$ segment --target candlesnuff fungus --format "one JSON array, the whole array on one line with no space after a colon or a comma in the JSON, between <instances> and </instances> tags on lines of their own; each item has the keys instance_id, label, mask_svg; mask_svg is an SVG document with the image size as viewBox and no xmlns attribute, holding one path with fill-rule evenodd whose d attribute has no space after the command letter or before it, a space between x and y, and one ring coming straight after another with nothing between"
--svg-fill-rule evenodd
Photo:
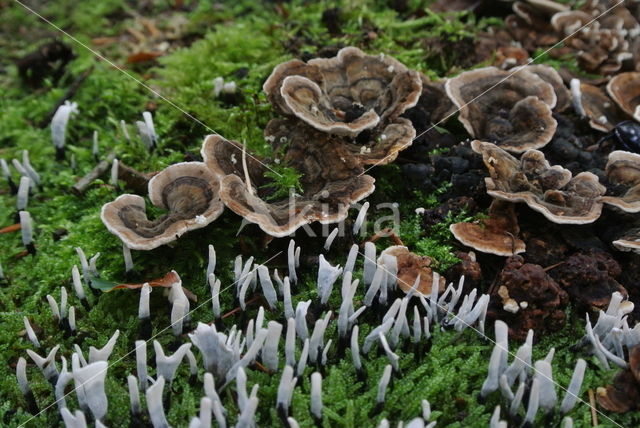
<instances>
[{"instance_id":1,"label":"candlesnuff fungus","mask_svg":"<svg viewBox=\"0 0 640 428\"><path fill-rule=\"evenodd\" d=\"M606 195L601 198L602 202L616 207L626 212L633 213L640 212L640 154L623 151L614 151L609 154L608 160L605 169L606 176L613 189L613 195Z\"/></svg>"},{"instance_id":2,"label":"candlesnuff fungus","mask_svg":"<svg viewBox=\"0 0 640 428\"><path fill-rule=\"evenodd\" d=\"M417 103L422 89L422 82L418 73L409 69L398 61L387 55L368 55L354 47L347 47L340 50L336 57L325 59L321 58L313 59L305 63L299 60L291 60L277 66L264 84L263 88L269 100L281 113L297 117L320 131L334 134L354 137L363 131L378 126L383 127L395 121L397 117Z\"/></svg>"},{"instance_id":3,"label":"candlesnuff fungus","mask_svg":"<svg viewBox=\"0 0 640 428\"><path fill-rule=\"evenodd\" d=\"M488 194L495 198L511 202L524 202L531 208L541 213L552 222L560 224L585 224L595 222L601 214L602 206L600 198L607 189L598 182L597 176L589 172L583 172L573 177L570 171L558 165L550 166L543 153L537 150L529 150L518 160L494 144L477 140L472 142L473 150L481 154L490 175L485 181Z\"/></svg>"},{"instance_id":4,"label":"candlesnuff fungus","mask_svg":"<svg viewBox=\"0 0 640 428\"><path fill-rule=\"evenodd\" d=\"M65 141L66 129L70 116L78 113L77 103L73 102L65 101L65 103L56 110L51 122L51 131L53 143L56 150L56 157L59 161L64 158L65 150Z\"/></svg>"},{"instance_id":5,"label":"candlesnuff fungus","mask_svg":"<svg viewBox=\"0 0 640 428\"><path fill-rule=\"evenodd\" d=\"M154 220L148 220L145 210L145 202L142 197L130 194L121 195L114 201L106 204L102 207L101 218L109 231L117 236L130 248L140 250L150 250L172 241L189 231L204 227L219 217L223 210L223 205L219 197L219 181L203 162L184 162L169 166L149 181L149 197L154 206L168 210L168 213Z\"/></svg>"},{"instance_id":6,"label":"candlesnuff fungus","mask_svg":"<svg viewBox=\"0 0 640 428\"><path fill-rule=\"evenodd\" d=\"M550 110L555 107L557 99L553 86L525 68L510 72L491 67L487 67L465 72L454 78L448 80L445 86L447 94L460 111L459 119L473 137L492 141L505 150L517 153L545 146L554 135L557 124Z\"/></svg>"},{"instance_id":7,"label":"candlesnuff fungus","mask_svg":"<svg viewBox=\"0 0 640 428\"><path fill-rule=\"evenodd\" d=\"M517 237L519 233L519 228L515 211L514 204L498 200L494 200L489 209L489 218L483 219L478 223L471 223L465 222L452 224L449 228L455 238L463 244L481 252L499 255L500 256L512 256L526 251L525 243Z\"/></svg>"},{"instance_id":8,"label":"candlesnuff fungus","mask_svg":"<svg viewBox=\"0 0 640 428\"><path fill-rule=\"evenodd\" d=\"M204 160L211 171L220 178L220 197L227 207L250 222L255 223L265 232L276 237L283 237L289 235L303 225L318 221L324 224L340 221L347 217L349 205L360 200L372 193L374 189L374 179L367 175L359 175L363 168L354 160L350 160L347 152L336 152L331 145L325 146L319 141L309 142L295 152L289 149L289 155L302 165L290 165L304 174L301 181L304 190L301 195L291 192L288 197L276 199L272 202L268 201L270 191L264 177L265 167L255 158L246 156L247 170L242 167L243 148L239 143L226 140L218 135L210 135L205 140L202 150Z\"/></svg>"}]
</instances>

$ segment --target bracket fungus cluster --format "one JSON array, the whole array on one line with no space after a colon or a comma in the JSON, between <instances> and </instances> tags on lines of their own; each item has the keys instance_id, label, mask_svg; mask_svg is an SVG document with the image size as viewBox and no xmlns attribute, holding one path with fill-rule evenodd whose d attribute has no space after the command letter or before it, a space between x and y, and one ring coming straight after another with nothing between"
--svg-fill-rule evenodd
<instances>
[{"instance_id":1,"label":"bracket fungus cluster","mask_svg":"<svg viewBox=\"0 0 640 428\"><path fill-rule=\"evenodd\" d=\"M399 152L411 145L417 133L411 121L403 115L426 117L428 121L440 121L452 113L453 105L444 95L443 82L431 82L427 77L386 55L368 55L354 47L340 49L336 57L309 61L291 60L277 66L262 86L269 101L284 118L273 118L264 129L265 139L280 158L262 159L247 154L244 145L216 134L207 136L202 147L203 163L190 163L204 179L196 184L182 185L193 178L182 178L179 185L167 183L176 174L161 173L149 183L149 193L153 203L170 211L167 215L155 220L148 220L144 212L144 199L133 195L124 195L104 207L102 217L109 230L119 236L128 247L136 249L151 249L175 239L187 231L208 224L220 214L222 206L213 202L220 202L273 237L287 236L303 225L314 222L331 223L345 219L349 206L371 194L375 188L373 177L364 174L366 165L386 164L395 160ZM274 183L267 178L271 162L281 163L294 169L299 176L302 189L291 189L290 194L284 197L274 194ZM182 192L198 193L198 202L192 205L165 203L157 194L164 191L176 196Z\"/></svg>"},{"instance_id":2,"label":"bracket fungus cluster","mask_svg":"<svg viewBox=\"0 0 640 428\"><path fill-rule=\"evenodd\" d=\"M550 68L542 73L537 69L522 68L512 72L491 67L487 67L465 72L447 81L445 86L447 94L460 111L459 119L472 137L494 142L504 149L517 153L542 147L550 141L556 131L557 123L552 114L552 109L556 106L557 98L553 85L543 78L551 74L556 84L558 79Z\"/></svg>"},{"instance_id":3,"label":"bracket fungus cluster","mask_svg":"<svg viewBox=\"0 0 640 428\"><path fill-rule=\"evenodd\" d=\"M219 195L219 181L203 162L185 162L171 165L153 177L148 184L149 198L154 206L167 210L167 214L151 220L147 217L144 198L138 195L128 194L121 195L113 201L104 205L101 212L101 218L108 230L120 238L129 248L141 250L150 250L174 240L188 231L204 227L219 217L224 207Z\"/></svg>"},{"instance_id":4,"label":"bracket fungus cluster","mask_svg":"<svg viewBox=\"0 0 640 428\"><path fill-rule=\"evenodd\" d=\"M452 224L450 230L455 238L463 244L480 252L494 254L500 256L512 256L526 251L525 243L517 237L519 229L515 212L514 204L498 200L494 200L489 209L489 217L480 221L479 223L464 222Z\"/></svg>"},{"instance_id":5,"label":"bracket fungus cluster","mask_svg":"<svg viewBox=\"0 0 640 428\"><path fill-rule=\"evenodd\" d=\"M637 63L638 59L635 55L634 40L640 27L637 19L621 1L616 3L609 1L591 0L584 3L579 9L571 10L567 5L549 1L516 1L513 6L513 14L506 18L507 28L515 40L521 43L531 53L540 48L549 48L562 41L562 46L549 49L549 54L556 59L568 54L576 55L579 66L586 72L607 75L616 73L627 63Z\"/></svg>"},{"instance_id":6,"label":"bracket fungus cluster","mask_svg":"<svg viewBox=\"0 0 640 428\"><path fill-rule=\"evenodd\" d=\"M536 150L529 150L518 160L494 144L475 140L471 146L477 153L481 153L491 176L485 179L488 194L499 199L512 202L524 202L531 208L541 213L552 222L560 224L585 224L594 222L600 215L603 206L599 199L604 193L606 189L598 180L597 176L589 172L583 172L573 177L571 172L557 165L551 167L543 153Z\"/></svg>"}]
</instances>

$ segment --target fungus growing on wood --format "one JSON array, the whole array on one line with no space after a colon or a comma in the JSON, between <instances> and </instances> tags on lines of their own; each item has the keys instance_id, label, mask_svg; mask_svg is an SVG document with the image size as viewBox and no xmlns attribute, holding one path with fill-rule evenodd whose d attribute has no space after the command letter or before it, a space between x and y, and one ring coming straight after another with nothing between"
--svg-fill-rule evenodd
<instances>
[{"instance_id":1,"label":"fungus growing on wood","mask_svg":"<svg viewBox=\"0 0 640 428\"><path fill-rule=\"evenodd\" d=\"M397 284L403 292L408 293L413 289L417 295L428 296L432 294L432 290L433 284L438 284L438 293L443 293L446 284L445 280L432 270L431 266L432 262L431 258L424 256L420 256L409 251L407 247L403 246L391 246L384 250L380 255L378 263L382 263L385 257L391 256L396 258L397 262ZM416 287L415 285L419 276L419 281Z\"/></svg>"},{"instance_id":2,"label":"fungus growing on wood","mask_svg":"<svg viewBox=\"0 0 640 428\"><path fill-rule=\"evenodd\" d=\"M625 212L634 213L640 212L640 154L623 151L614 151L609 155L605 170L606 175L611 185L610 189L614 195L606 195L601 198L601 201L614 206Z\"/></svg>"},{"instance_id":3,"label":"fungus growing on wood","mask_svg":"<svg viewBox=\"0 0 640 428\"><path fill-rule=\"evenodd\" d=\"M463 244L485 253L495 254L501 256L512 256L526 251L525 243L517 237L519 229L515 212L514 204L498 200L494 200L489 209L489 218L484 219L479 222L465 222L452 224L449 228L455 238Z\"/></svg>"},{"instance_id":4,"label":"fungus growing on wood","mask_svg":"<svg viewBox=\"0 0 640 428\"><path fill-rule=\"evenodd\" d=\"M239 143L226 140L218 135L209 135L203 144L202 155L209 168L220 177L220 197L227 207L250 222L255 223L265 232L272 236L281 237L289 235L303 225L318 221L324 224L340 221L347 217L349 206L371 194L374 189L374 179L367 175L359 175L363 169L349 160L347 151L339 152L321 142L313 140L313 144L307 143L304 147L290 148L287 158L296 161L291 165L303 174L301 181L304 190L300 196L292 192L288 197L268 201L274 189L269 189L270 183L264 178L265 168L256 158L247 159L246 173L240 162L243 155L243 148Z\"/></svg>"},{"instance_id":5,"label":"fungus growing on wood","mask_svg":"<svg viewBox=\"0 0 640 428\"><path fill-rule=\"evenodd\" d=\"M598 182L597 176L589 172L583 172L573 177L570 171L558 165L550 166L543 153L536 150L529 150L518 160L494 144L475 140L471 143L473 150L482 155L490 175L485 181L488 194L496 198L511 202L524 202L531 208L541 213L552 222L560 224L585 224L594 222L601 215L602 205L600 198L607 189Z\"/></svg>"},{"instance_id":6,"label":"fungus growing on wood","mask_svg":"<svg viewBox=\"0 0 640 428\"><path fill-rule=\"evenodd\" d=\"M172 165L153 177L149 182L149 197L154 206L168 210L168 213L154 220L148 220L145 210L145 200L140 196L128 194L121 195L114 201L104 205L101 212L101 219L110 232L116 235L130 248L140 250L150 250L177 239L186 232L204 227L219 217L223 210L223 205L219 197L219 183L216 176L201 162L185 162Z\"/></svg>"},{"instance_id":7,"label":"fungus growing on wood","mask_svg":"<svg viewBox=\"0 0 640 428\"><path fill-rule=\"evenodd\" d=\"M528 150L542 147L548 143L554 135L557 125L551 111L556 105L557 99L553 86L525 68L512 72L501 70L494 67L488 67L465 72L447 81L445 85L447 94L460 111L459 119L470 134L474 137L493 141L505 150L520 153Z\"/></svg>"},{"instance_id":8,"label":"fungus growing on wood","mask_svg":"<svg viewBox=\"0 0 640 428\"><path fill-rule=\"evenodd\" d=\"M640 122L640 72L627 72L618 74L611 79L607 85L607 91L609 95L623 111L636 120Z\"/></svg>"},{"instance_id":9,"label":"fungus growing on wood","mask_svg":"<svg viewBox=\"0 0 640 428\"><path fill-rule=\"evenodd\" d=\"M354 137L364 130L394 122L399 115L416 104L421 94L422 82L418 73L409 69L398 61L387 55L368 55L354 47L347 47L340 50L336 57L312 59L306 63L299 60L291 60L277 66L262 87L269 100L280 112L297 117L320 131L338 135Z\"/></svg>"}]
</instances>

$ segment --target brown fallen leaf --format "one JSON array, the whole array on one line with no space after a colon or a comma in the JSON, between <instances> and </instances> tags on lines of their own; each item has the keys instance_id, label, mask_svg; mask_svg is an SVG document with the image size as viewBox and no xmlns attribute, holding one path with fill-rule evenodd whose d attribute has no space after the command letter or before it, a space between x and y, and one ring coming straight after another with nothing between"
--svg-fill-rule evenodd
<instances>
[{"instance_id":1,"label":"brown fallen leaf","mask_svg":"<svg viewBox=\"0 0 640 428\"><path fill-rule=\"evenodd\" d=\"M153 60L158 57L162 55L162 53L160 52L139 52L128 56L126 62L129 63L137 63L149 61Z\"/></svg>"},{"instance_id":2,"label":"brown fallen leaf","mask_svg":"<svg viewBox=\"0 0 640 428\"><path fill-rule=\"evenodd\" d=\"M102 287L98 287L108 291L119 289L137 289L142 288L145 283L147 283L152 287L159 287L170 288L172 284L180 281L180 277L175 271L171 271L164 276L140 283L129 283L117 284L114 286L107 289ZM194 302L197 302L197 296L184 287L182 287L185 294L188 298ZM92 283L95 282L92 278Z\"/></svg>"},{"instance_id":3,"label":"brown fallen leaf","mask_svg":"<svg viewBox=\"0 0 640 428\"><path fill-rule=\"evenodd\" d=\"M93 38L91 41L94 46L102 46L118 42L120 38L116 37L96 37L98 38Z\"/></svg>"},{"instance_id":4,"label":"brown fallen leaf","mask_svg":"<svg viewBox=\"0 0 640 428\"><path fill-rule=\"evenodd\" d=\"M8 233L13 232L20 230L21 230L21 224L19 223L12 225L0 229L0 234Z\"/></svg>"}]
</instances>

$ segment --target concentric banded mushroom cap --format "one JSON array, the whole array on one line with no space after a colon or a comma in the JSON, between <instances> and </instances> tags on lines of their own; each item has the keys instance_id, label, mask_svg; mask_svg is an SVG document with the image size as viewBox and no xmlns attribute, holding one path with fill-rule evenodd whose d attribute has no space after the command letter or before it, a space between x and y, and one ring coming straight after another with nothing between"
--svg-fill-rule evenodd
<instances>
[{"instance_id":1,"label":"concentric banded mushroom cap","mask_svg":"<svg viewBox=\"0 0 640 428\"><path fill-rule=\"evenodd\" d=\"M204 227L219 217L224 207L219 197L219 181L203 162L185 162L172 165L154 176L149 183L149 198L155 206L166 209L168 213L154 220L148 220L144 199L136 195L124 194L102 207L101 219L110 232L116 235L130 248L140 250L150 250L177 239L186 232Z\"/></svg>"},{"instance_id":2,"label":"concentric banded mushroom cap","mask_svg":"<svg viewBox=\"0 0 640 428\"><path fill-rule=\"evenodd\" d=\"M278 65L263 85L269 101L284 114L296 116L318 130L337 135L354 137L365 130L392 122L405 111L416 104L421 93L422 85L419 73L411 70L393 58L382 54L377 56L369 55L354 47L347 47L340 50L336 57L326 59L316 58L305 63L298 60L292 60Z\"/></svg>"},{"instance_id":3,"label":"concentric banded mushroom cap","mask_svg":"<svg viewBox=\"0 0 640 428\"><path fill-rule=\"evenodd\" d=\"M445 88L448 96L460 110L459 119L472 136L493 141L505 150L520 153L529 149L542 147L548 143L554 135L557 125L551 110L556 105L557 99L553 86L525 68L512 71L499 70L493 66L465 72L447 81Z\"/></svg>"},{"instance_id":4,"label":"concentric banded mushroom cap","mask_svg":"<svg viewBox=\"0 0 640 428\"><path fill-rule=\"evenodd\" d=\"M574 33L580 28L593 20L592 16L585 12L576 10L568 10L560 12L554 14L551 19L551 24L556 31L566 36L572 35ZM595 22L593 25L597 25Z\"/></svg>"},{"instance_id":5,"label":"concentric banded mushroom cap","mask_svg":"<svg viewBox=\"0 0 640 428\"><path fill-rule=\"evenodd\" d=\"M596 86L584 83L580 83L581 101L582 106L587 116L590 120L589 124L594 129L604 132L610 132L617 124L623 120L623 116L615 104L605 93L605 92Z\"/></svg>"},{"instance_id":6,"label":"concentric banded mushroom cap","mask_svg":"<svg viewBox=\"0 0 640 428\"><path fill-rule=\"evenodd\" d=\"M554 110L560 112L565 110L571 105L571 94L567 87L565 86L561 76L554 68L543 64L537 64L535 65L530 65L526 66L526 70L535 74L553 87L557 100Z\"/></svg>"},{"instance_id":7,"label":"concentric banded mushroom cap","mask_svg":"<svg viewBox=\"0 0 640 428\"><path fill-rule=\"evenodd\" d=\"M638 121L640 121L640 72L628 72L624 73L621 73L613 77L607 85L607 91L609 95L623 111Z\"/></svg>"},{"instance_id":8,"label":"concentric banded mushroom cap","mask_svg":"<svg viewBox=\"0 0 640 428\"><path fill-rule=\"evenodd\" d=\"M295 194L271 202L267 201L264 186L268 184L262 174L257 174L249 166L249 173L253 189L248 189L241 163L241 151L239 143L226 140L218 135L210 135L205 140L202 150L203 159L220 177L220 197L227 207L250 222L257 224L264 232L275 237L288 236L301 226L317 221L321 223L336 223L347 217L349 206L371 194L375 190L374 179L370 176L361 174L362 168L357 164L352 164L352 169L347 168L344 162L336 158L338 152L324 145L322 140L307 141L306 145L294 145L289 148L285 160L289 157L297 161L290 164L304 175L301 180L304 190L301 195ZM235 163L228 160L230 154L236 159ZM264 171L266 167L262 166L258 169Z\"/></svg>"},{"instance_id":9,"label":"concentric banded mushroom cap","mask_svg":"<svg viewBox=\"0 0 640 428\"><path fill-rule=\"evenodd\" d=\"M450 230L456 239L465 245L483 253L487 253L509 257L526 251L526 246L524 242L516 237L519 232L519 228L514 208L514 204L497 200L494 200L489 210L489 218L481 220L480 224L468 222L457 223L450 225Z\"/></svg>"},{"instance_id":10,"label":"concentric banded mushroom cap","mask_svg":"<svg viewBox=\"0 0 640 428\"><path fill-rule=\"evenodd\" d=\"M488 194L499 199L512 202L524 202L531 208L541 213L552 222L560 224L585 224L594 222L601 215L602 205L600 198L607 189L599 183L597 176L589 172L583 172L571 178L571 172L559 166L550 166L544 157L543 153L536 150L530 150L524 153L520 161L494 144L477 140L472 142L473 150L481 154L490 174L490 178L484 178Z\"/></svg>"},{"instance_id":11,"label":"concentric banded mushroom cap","mask_svg":"<svg viewBox=\"0 0 640 428\"><path fill-rule=\"evenodd\" d=\"M640 212L640 154L623 151L614 151L609 155L607 164L605 170L608 180L612 183L624 188L624 194L614 196L608 195L601 198L602 202L612 205L626 212L633 213Z\"/></svg>"},{"instance_id":12,"label":"concentric banded mushroom cap","mask_svg":"<svg viewBox=\"0 0 640 428\"><path fill-rule=\"evenodd\" d=\"M632 251L640 254L640 229L636 228L629 231L622 236L616 240L612 242L613 246L617 249L621 251Z\"/></svg>"},{"instance_id":13,"label":"concentric banded mushroom cap","mask_svg":"<svg viewBox=\"0 0 640 428\"><path fill-rule=\"evenodd\" d=\"M381 253L378 260L381 264L386 256L392 256L396 258L397 262L397 284L401 290L407 293L412 289L419 274L420 276L420 282L416 290L417 293L426 296L430 295L432 290L433 278L434 273L431 267L432 262L431 258L424 256L420 256L410 251L404 246L390 246ZM446 283L445 279L440 277L439 282L439 293L443 293Z\"/></svg>"}]
</instances>

